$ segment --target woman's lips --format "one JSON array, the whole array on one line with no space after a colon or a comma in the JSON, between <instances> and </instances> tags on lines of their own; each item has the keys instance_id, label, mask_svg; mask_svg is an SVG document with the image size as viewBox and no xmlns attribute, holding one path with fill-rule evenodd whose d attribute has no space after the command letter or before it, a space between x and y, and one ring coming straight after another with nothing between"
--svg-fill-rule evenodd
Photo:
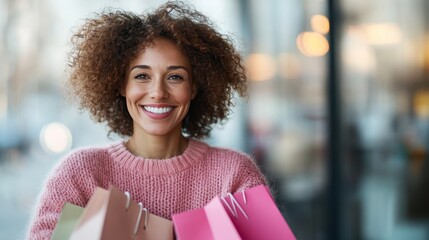
<instances>
[{"instance_id":1,"label":"woman's lips","mask_svg":"<svg viewBox=\"0 0 429 240\"><path fill-rule=\"evenodd\" d=\"M157 120L167 118L173 111L174 107L170 106L151 106L145 105L141 107L146 115L151 118Z\"/></svg>"}]
</instances>

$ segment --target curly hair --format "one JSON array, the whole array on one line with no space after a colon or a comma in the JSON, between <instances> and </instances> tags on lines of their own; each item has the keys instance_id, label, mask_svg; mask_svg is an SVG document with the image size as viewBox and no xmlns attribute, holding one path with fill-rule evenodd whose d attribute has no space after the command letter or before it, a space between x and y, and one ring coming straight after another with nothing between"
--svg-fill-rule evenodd
<instances>
[{"instance_id":1,"label":"curly hair","mask_svg":"<svg viewBox=\"0 0 429 240\"><path fill-rule=\"evenodd\" d=\"M67 82L75 95L79 99L80 109L88 110L95 121L100 122L106 122L110 129L109 133L113 132L123 136L131 136L133 132L133 121L127 109L125 97L120 94L126 83L126 72L131 62L146 48L152 44L158 38L163 37L171 40L185 53L191 64L193 80L197 90L196 96L191 102L189 111L182 125L182 132L191 137L200 138L207 137L212 129L212 124L221 122L227 118L230 113L230 107L234 105L234 91L243 97L247 95L246 84L247 80L245 71L240 55L234 47L231 38L218 32L211 21L204 15L190 6L180 2L167 2L151 12L147 12L141 15L121 10L105 10L86 20L82 26L72 37L72 49L69 55L70 75Z\"/></svg>"}]
</instances>

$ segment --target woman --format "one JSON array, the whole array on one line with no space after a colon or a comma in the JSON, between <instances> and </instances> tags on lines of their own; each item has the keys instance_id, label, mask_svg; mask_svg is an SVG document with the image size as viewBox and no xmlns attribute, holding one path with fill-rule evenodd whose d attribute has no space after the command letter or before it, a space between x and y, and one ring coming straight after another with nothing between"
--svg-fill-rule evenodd
<instances>
[{"instance_id":1,"label":"woman","mask_svg":"<svg viewBox=\"0 0 429 240\"><path fill-rule=\"evenodd\" d=\"M42 192L28 235L30 239L46 239L50 237L64 203L68 202L84 207L97 186L107 188L112 185L123 191L129 191L135 201L140 202L154 214L170 219L173 214L202 207L216 196L221 196L265 183L265 178L248 155L230 150L212 147L198 140L209 135L212 125L227 118L234 90L242 96L246 95L246 76L240 57L227 37L218 33L204 15L180 3L166 3L153 12L140 16L124 11L104 12L87 21L73 36L74 47L70 55L71 70L68 82L80 103L81 108L89 110L95 120L107 123L111 131L125 137L123 141L104 147L94 147L76 150L64 158L50 175Z\"/></svg>"}]
</instances>

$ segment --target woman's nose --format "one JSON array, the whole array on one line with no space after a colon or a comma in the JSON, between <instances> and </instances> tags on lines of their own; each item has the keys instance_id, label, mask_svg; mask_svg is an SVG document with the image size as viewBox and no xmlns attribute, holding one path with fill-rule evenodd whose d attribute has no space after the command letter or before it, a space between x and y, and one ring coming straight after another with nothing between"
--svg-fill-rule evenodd
<instances>
[{"instance_id":1,"label":"woman's nose","mask_svg":"<svg viewBox=\"0 0 429 240\"><path fill-rule=\"evenodd\" d=\"M166 84L161 80L156 80L154 81L153 81L149 90L150 97L154 99L162 99L168 97L168 92L166 88Z\"/></svg>"}]
</instances>

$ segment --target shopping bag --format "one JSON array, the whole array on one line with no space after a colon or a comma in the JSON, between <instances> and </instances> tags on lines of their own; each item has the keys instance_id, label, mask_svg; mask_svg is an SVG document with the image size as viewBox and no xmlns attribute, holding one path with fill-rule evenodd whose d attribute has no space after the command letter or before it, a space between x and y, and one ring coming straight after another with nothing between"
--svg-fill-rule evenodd
<instances>
[{"instance_id":1,"label":"shopping bag","mask_svg":"<svg viewBox=\"0 0 429 240\"><path fill-rule=\"evenodd\" d=\"M225 239L232 240L241 240L241 239L238 233L219 199L220 198L215 198L203 208L188 211L172 215L172 218L177 240L198 240L202 239L207 240ZM216 217L209 220L207 212L216 211Z\"/></svg>"},{"instance_id":2,"label":"shopping bag","mask_svg":"<svg viewBox=\"0 0 429 240\"><path fill-rule=\"evenodd\" d=\"M63 207L61 214L53 232L51 239L52 240L60 240L69 239L70 235L72 231L79 219L84 210L84 208L78 206L70 203L66 203Z\"/></svg>"},{"instance_id":3,"label":"shopping bag","mask_svg":"<svg viewBox=\"0 0 429 240\"><path fill-rule=\"evenodd\" d=\"M124 193L114 187L111 187L107 190L97 187L89 201L73 231L70 238L71 240L96 239L110 240L125 239L145 239L150 240L154 239L167 240L172 240L174 236L173 231L173 226L171 221L150 213L147 209L143 207L142 203L136 203L131 197L129 193Z\"/></svg>"},{"instance_id":4,"label":"shopping bag","mask_svg":"<svg viewBox=\"0 0 429 240\"><path fill-rule=\"evenodd\" d=\"M274 240L278 239L287 240L296 240L294 235L278 209L269 191L266 186L261 185L250 189L223 197L216 197L202 208L181 213L172 216L174 228L178 240L194 240L198 239L221 240L227 239L236 240L244 239L247 240L258 240L267 239Z\"/></svg>"},{"instance_id":5,"label":"shopping bag","mask_svg":"<svg viewBox=\"0 0 429 240\"><path fill-rule=\"evenodd\" d=\"M242 239L251 240L271 239L272 240L278 239L287 240L295 240L296 238L275 203L268 188L262 184L242 192L234 193L222 198L221 201L238 233ZM216 218L216 212L213 211L208 214L208 219Z\"/></svg>"}]
</instances>

